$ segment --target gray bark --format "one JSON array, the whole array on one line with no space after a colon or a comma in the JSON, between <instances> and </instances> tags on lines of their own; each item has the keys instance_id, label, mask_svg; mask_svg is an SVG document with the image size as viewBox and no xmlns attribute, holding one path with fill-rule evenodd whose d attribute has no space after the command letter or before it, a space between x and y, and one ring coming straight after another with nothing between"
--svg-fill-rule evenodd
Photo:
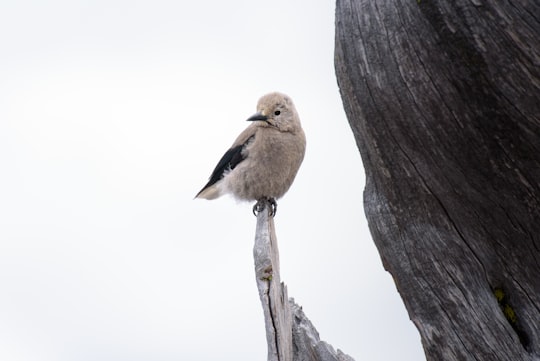
<instances>
[{"instance_id":1,"label":"gray bark","mask_svg":"<svg viewBox=\"0 0 540 361\"><path fill-rule=\"evenodd\" d=\"M470 0L337 0L335 66L344 107L362 157L366 175L364 206L371 232L384 266L392 275L410 316L419 330L427 360L540 360L540 1Z\"/></svg>"},{"instance_id":2,"label":"gray bark","mask_svg":"<svg viewBox=\"0 0 540 361\"><path fill-rule=\"evenodd\" d=\"M293 299L288 299L286 286L281 281L279 266L279 253L273 218L268 215L268 205L264 210L258 213L254 248L253 250L257 285L263 309L268 347L268 361L355 361L340 350L335 351L332 346L321 340L316 329Z\"/></svg>"}]
</instances>

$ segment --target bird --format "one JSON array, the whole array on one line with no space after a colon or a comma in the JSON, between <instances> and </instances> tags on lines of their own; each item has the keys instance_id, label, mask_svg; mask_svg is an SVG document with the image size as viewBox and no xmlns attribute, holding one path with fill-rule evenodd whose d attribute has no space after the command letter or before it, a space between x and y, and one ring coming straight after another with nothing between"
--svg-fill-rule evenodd
<instances>
[{"instance_id":1,"label":"bird","mask_svg":"<svg viewBox=\"0 0 540 361\"><path fill-rule=\"evenodd\" d=\"M269 205L269 213L273 218L277 211L277 199L281 198L289 189L295 178L305 155L306 139L297 111L291 98L283 93L273 92L261 97L258 101L255 114L246 120L252 123L240 134L218 162L209 179L208 183L199 191L195 197L209 200L215 199L225 194L230 194L236 199L246 201L257 201L253 207L253 213L256 215Z\"/></svg>"}]
</instances>

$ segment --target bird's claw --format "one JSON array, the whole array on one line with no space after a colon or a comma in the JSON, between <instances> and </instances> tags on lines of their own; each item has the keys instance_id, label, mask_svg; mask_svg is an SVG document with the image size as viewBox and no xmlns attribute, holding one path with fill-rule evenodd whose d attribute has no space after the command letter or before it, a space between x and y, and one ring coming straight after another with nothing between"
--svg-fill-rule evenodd
<instances>
[{"instance_id":1,"label":"bird's claw","mask_svg":"<svg viewBox=\"0 0 540 361\"><path fill-rule=\"evenodd\" d=\"M260 200L253 206L252 210L254 215L257 217L259 212L263 210L264 209L264 205L260 202L262 201Z\"/></svg>"},{"instance_id":2,"label":"bird's claw","mask_svg":"<svg viewBox=\"0 0 540 361\"><path fill-rule=\"evenodd\" d=\"M269 198L268 201L270 205L270 216L274 217L276 215L277 211L277 203L275 199L276 198Z\"/></svg>"},{"instance_id":3,"label":"bird's claw","mask_svg":"<svg viewBox=\"0 0 540 361\"><path fill-rule=\"evenodd\" d=\"M262 198L257 201L257 202L253 207L253 214L257 217L259 213L265 209L268 204L269 206L269 215L273 217L276 215L277 209L277 203L275 199L276 198Z\"/></svg>"}]
</instances>

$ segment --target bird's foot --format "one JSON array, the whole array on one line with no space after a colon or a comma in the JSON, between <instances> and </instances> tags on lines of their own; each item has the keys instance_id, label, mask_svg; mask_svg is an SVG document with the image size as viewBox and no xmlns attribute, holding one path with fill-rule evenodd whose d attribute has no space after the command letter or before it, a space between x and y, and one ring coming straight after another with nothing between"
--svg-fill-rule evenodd
<instances>
[{"instance_id":1,"label":"bird's foot","mask_svg":"<svg viewBox=\"0 0 540 361\"><path fill-rule=\"evenodd\" d=\"M253 207L253 214L257 217L259 213L265 209L268 204L269 208L269 215L273 217L274 217L277 211L277 203L275 199L276 198L268 198L264 197L260 199L259 199L255 205Z\"/></svg>"},{"instance_id":2,"label":"bird's foot","mask_svg":"<svg viewBox=\"0 0 540 361\"><path fill-rule=\"evenodd\" d=\"M270 216L274 217L276 215L277 211L277 203L275 199L276 198L268 198L268 200L270 207L270 212L269 210Z\"/></svg>"}]
</instances>

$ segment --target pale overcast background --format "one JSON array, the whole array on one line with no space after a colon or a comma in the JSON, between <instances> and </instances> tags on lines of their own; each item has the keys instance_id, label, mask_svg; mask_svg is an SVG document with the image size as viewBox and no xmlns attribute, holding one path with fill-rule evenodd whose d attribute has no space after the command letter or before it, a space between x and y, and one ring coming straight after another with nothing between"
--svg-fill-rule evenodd
<instances>
[{"instance_id":1,"label":"pale overcast background","mask_svg":"<svg viewBox=\"0 0 540 361\"><path fill-rule=\"evenodd\" d=\"M256 221L250 206L226 197L215 201L193 200L220 158L246 124L260 96L274 90L288 93L296 103L308 140L306 158L289 193L280 202L276 222L283 281L319 331L321 338L358 360L424 360L419 335L407 315L390 275L385 272L367 229L362 204L365 173L341 104L333 67L335 1L1 1L0 8L0 359L8 361L73 361L266 360L266 346L263 317L255 281L252 252Z\"/></svg>"}]
</instances>

